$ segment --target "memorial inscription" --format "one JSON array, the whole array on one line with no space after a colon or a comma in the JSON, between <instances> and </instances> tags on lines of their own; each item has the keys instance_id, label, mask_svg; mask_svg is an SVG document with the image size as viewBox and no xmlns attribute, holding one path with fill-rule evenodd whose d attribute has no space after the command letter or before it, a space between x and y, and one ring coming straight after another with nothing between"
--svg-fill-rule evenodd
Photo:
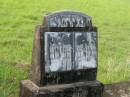
<instances>
[{"instance_id":1,"label":"memorial inscription","mask_svg":"<svg viewBox=\"0 0 130 97\"><path fill-rule=\"evenodd\" d=\"M91 25L91 19L88 19L82 16L76 15L70 14L72 15L65 14L63 15L61 15L53 17L50 18L49 26L52 27L83 27Z\"/></svg>"},{"instance_id":2,"label":"memorial inscription","mask_svg":"<svg viewBox=\"0 0 130 97\"><path fill-rule=\"evenodd\" d=\"M45 18L45 22L46 26L51 27L91 27L92 25L91 19L92 21L91 17L88 16L82 13L76 12L63 12L61 13L55 13L47 16L47 18Z\"/></svg>"},{"instance_id":3,"label":"memorial inscription","mask_svg":"<svg viewBox=\"0 0 130 97\"><path fill-rule=\"evenodd\" d=\"M60 71L76 70L80 69L95 68L96 68L96 58L97 60L96 51L96 32L45 32L45 67L45 72Z\"/></svg>"},{"instance_id":4,"label":"memorial inscription","mask_svg":"<svg viewBox=\"0 0 130 97\"><path fill-rule=\"evenodd\" d=\"M72 52L72 33L66 32L45 32L45 70L46 72L57 71L62 71L71 70L72 68L72 54L71 56Z\"/></svg>"}]
</instances>

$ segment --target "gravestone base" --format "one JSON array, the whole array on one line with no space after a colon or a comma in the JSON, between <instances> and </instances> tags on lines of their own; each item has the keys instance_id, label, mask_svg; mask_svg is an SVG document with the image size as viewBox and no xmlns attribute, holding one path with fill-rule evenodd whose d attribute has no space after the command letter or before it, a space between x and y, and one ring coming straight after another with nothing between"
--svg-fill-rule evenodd
<instances>
[{"instance_id":1,"label":"gravestone base","mask_svg":"<svg viewBox=\"0 0 130 97\"><path fill-rule=\"evenodd\" d=\"M102 97L103 92L103 88L104 88L103 84L97 81L85 81L68 84L56 85L50 85L42 87L40 87L33 83L32 81L28 80L23 80L25 81L21 81L21 84L20 89L21 89L20 93L20 97Z\"/></svg>"}]
</instances>

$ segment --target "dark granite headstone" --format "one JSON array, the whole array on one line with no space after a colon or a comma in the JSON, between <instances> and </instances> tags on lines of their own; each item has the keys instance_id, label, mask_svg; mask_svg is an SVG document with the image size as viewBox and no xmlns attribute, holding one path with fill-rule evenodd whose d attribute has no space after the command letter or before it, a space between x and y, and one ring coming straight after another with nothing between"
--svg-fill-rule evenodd
<instances>
[{"instance_id":1,"label":"dark granite headstone","mask_svg":"<svg viewBox=\"0 0 130 97\"><path fill-rule=\"evenodd\" d=\"M60 13L56 13L45 16L44 20L43 25L37 27L36 30L34 44L32 62L32 68L31 75L30 77L31 81L23 81L21 84L21 90L20 97L101 97L103 90L103 86L100 82L96 81L97 69L97 28L92 26L91 17L88 16L84 14L77 12L58 12ZM28 95L25 94L27 93Z\"/></svg>"}]
</instances>

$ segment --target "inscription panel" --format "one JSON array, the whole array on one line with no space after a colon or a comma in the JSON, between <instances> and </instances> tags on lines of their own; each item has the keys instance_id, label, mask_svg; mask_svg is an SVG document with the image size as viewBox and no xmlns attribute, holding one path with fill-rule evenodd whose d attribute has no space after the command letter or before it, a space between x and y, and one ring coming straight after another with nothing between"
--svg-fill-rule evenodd
<instances>
[{"instance_id":1,"label":"inscription panel","mask_svg":"<svg viewBox=\"0 0 130 97\"><path fill-rule=\"evenodd\" d=\"M79 69L92 68L96 67L96 33L94 32L88 32L86 33L80 32L76 33L75 34L75 63L76 69Z\"/></svg>"},{"instance_id":2,"label":"inscription panel","mask_svg":"<svg viewBox=\"0 0 130 97\"><path fill-rule=\"evenodd\" d=\"M72 69L71 65L72 67L72 58L71 60L72 54L71 56L72 52L72 33L66 32L67 33L63 32L46 32L45 35L45 63L46 61L45 70L46 72L55 71L63 71L70 70Z\"/></svg>"},{"instance_id":3,"label":"inscription panel","mask_svg":"<svg viewBox=\"0 0 130 97\"><path fill-rule=\"evenodd\" d=\"M63 71L75 70L91 68L95 68L96 66L96 32L45 32L45 72Z\"/></svg>"},{"instance_id":4,"label":"inscription panel","mask_svg":"<svg viewBox=\"0 0 130 97\"><path fill-rule=\"evenodd\" d=\"M89 17L85 17L78 15L62 15L64 14L60 15L62 14L55 16L56 17L51 17L49 21L49 26L52 27L82 27L91 26L91 18Z\"/></svg>"}]
</instances>

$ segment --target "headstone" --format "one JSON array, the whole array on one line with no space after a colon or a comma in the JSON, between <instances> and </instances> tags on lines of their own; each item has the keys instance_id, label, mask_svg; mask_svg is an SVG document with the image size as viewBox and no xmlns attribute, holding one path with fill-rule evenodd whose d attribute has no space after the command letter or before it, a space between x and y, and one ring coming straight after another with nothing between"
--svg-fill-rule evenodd
<instances>
[{"instance_id":1,"label":"headstone","mask_svg":"<svg viewBox=\"0 0 130 97\"><path fill-rule=\"evenodd\" d=\"M30 77L30 80L26 80L21 82L21 88L20 97L100 97L102 96L103 88L103 84L97 81L96 82L97 68L97 35L97 28L92 26L92 18L84 14L77 12L58 12L60 13L56 13L45 16L44 19L43 25L37 27L36 30L34 42L33 54L32 61L32 69Z\"/></svg>"}]
</instances>

